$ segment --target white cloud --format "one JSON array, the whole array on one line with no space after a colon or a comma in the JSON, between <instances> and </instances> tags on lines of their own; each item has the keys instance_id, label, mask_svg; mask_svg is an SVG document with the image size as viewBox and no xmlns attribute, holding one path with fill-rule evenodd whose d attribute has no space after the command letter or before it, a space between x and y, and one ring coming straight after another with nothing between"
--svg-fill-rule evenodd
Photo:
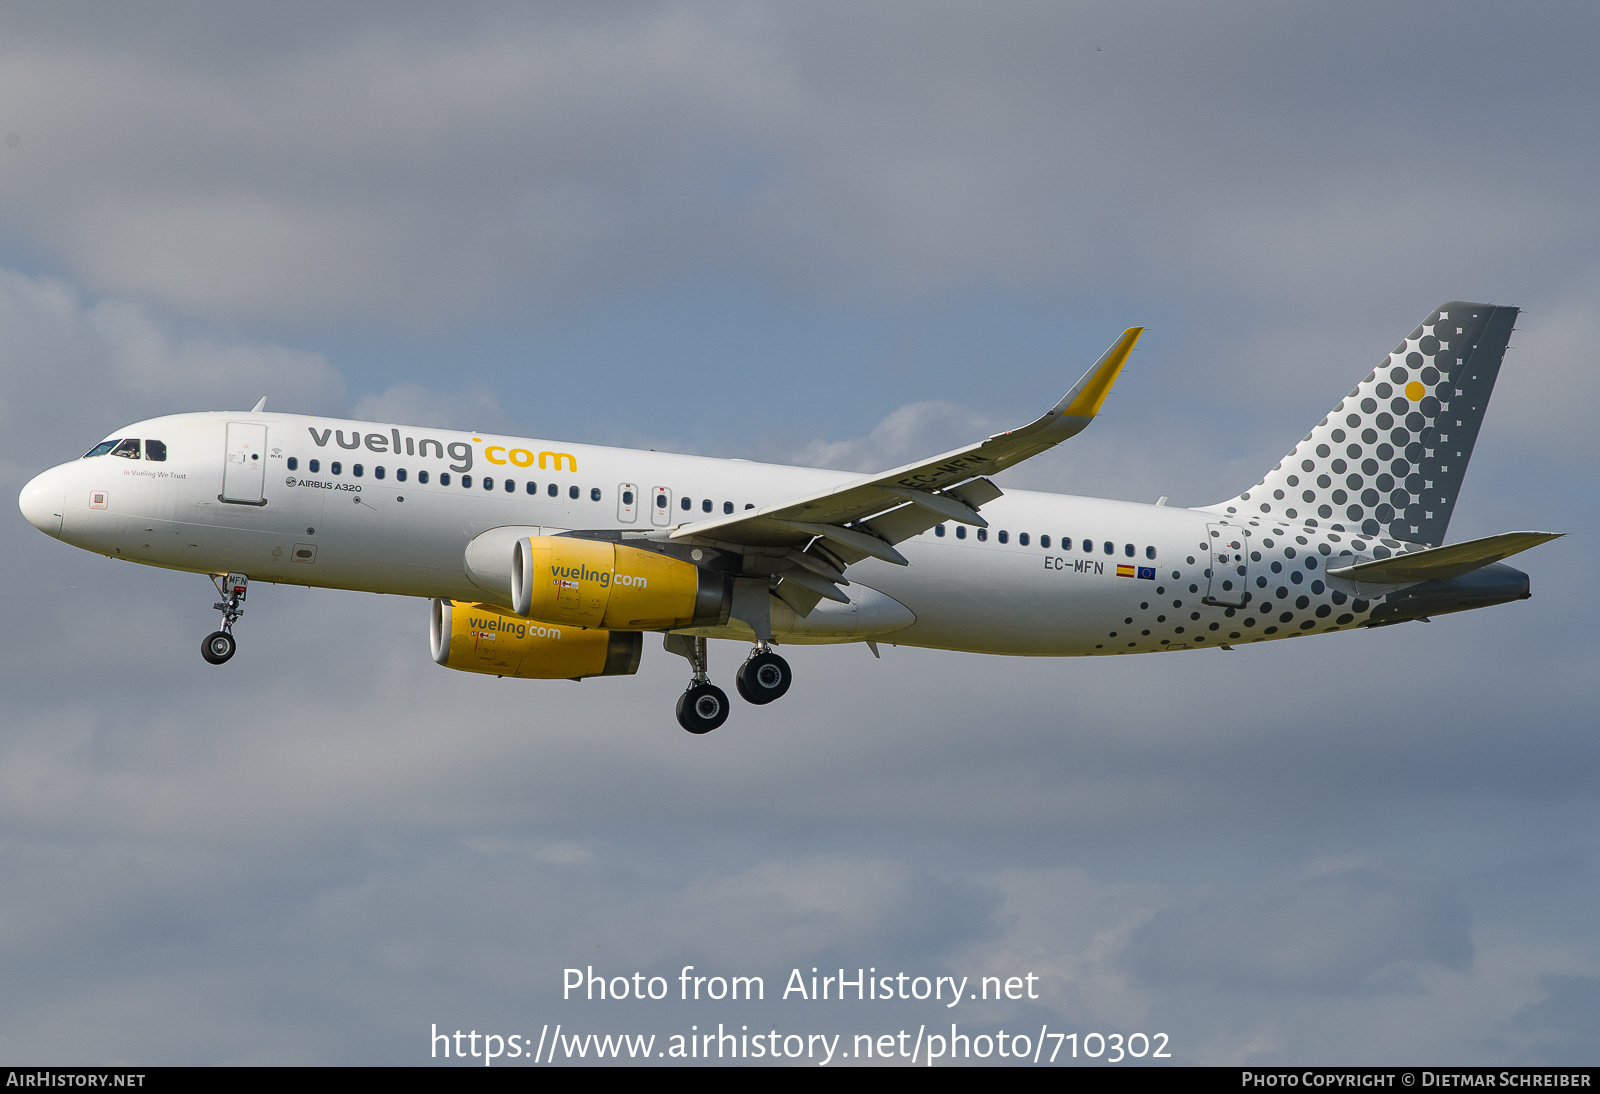
<instances>
[{"instance_id":1,"label":"white cloud","mask_svg":"<svg viewBox=\"0 0 1600 1094\"><path fill-rule=\"evenodd\" d=\"M381 392L363 396L350 413L359 419L467 430L483 430L502 433L515 427L491 390L480 383L454 392L438 391L419 384L409 382L392 385Z\"/></svg>"},{"instance_id":2,"label":"white cloud","mask_svg":"<svg viewBox=\"0 0 1600 1094\"><path fill-rule=\"evenodd\" d=\"M181 333L143 307L117 299L87 303L74 288L59 280L0 270L0 461L12 481L79 454L109 431L138 418L195 410L249 408L263 395L278 406L327 411L343 409L343 381L320 355L283 347Z\"/></svg>"},{"instance_id":3,"label":"white cloud","mask_svg":"<svg viewBox=\"0 0 1600 1094\"><path fill-rule=\"evenodd\" d=\"M909 404L890 413L865 437L837 442L813 442L793 454L788 461L800 465L866 472L884 470L981 440L1000 429L992 415L960 407L950 402L928 401Z\"/></svg>"}]
</instances>

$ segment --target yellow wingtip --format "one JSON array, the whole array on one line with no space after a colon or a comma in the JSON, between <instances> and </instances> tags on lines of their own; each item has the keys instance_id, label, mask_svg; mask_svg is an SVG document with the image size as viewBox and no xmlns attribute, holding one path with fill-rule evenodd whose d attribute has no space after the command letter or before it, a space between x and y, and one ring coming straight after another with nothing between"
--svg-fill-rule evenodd
<instances>
[{"instance_id":1,"label":"yellow wingtip","mask_svg":"<svg viewBox=\"0 0 1600 1094\"><path fill-rule=\"evenodd\" d=\"M1141 327L1132 327L1127 329L1119 340L1111 347L1081 384L1076 396L1063 412L1065 415L1090 418L1096 416L1135 344L1145 328Z\"/></svg>"}]
</instances>

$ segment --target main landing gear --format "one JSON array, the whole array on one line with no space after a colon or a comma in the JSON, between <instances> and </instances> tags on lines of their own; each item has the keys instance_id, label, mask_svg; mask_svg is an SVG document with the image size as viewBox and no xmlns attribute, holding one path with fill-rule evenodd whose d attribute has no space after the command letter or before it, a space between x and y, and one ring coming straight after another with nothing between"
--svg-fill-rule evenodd
<instances>
[{"instance_id":1,"label":"main landing gear","mask_svg":"<svg viewBox=\"0 0 1600 1094\"><path fill-rule=\"evenodd\" d=\"M242 604L246 598L247 580L245 575L231 573L220 579L215 575L210 576L222 600L213 607L223 613L224 620L222 629L209 634L203 641L201 649L202 656L207 663L214 665L224 664L234 656L238 645L231 632L235 623L243 614Z\"/></svg>"},{"instance_id":2,"label":"main landing gear","mask_svg":"<svg viewBox=\"0 0 1600 1094\"><path fill-rule=\"evenodd\" d=\"M665 650L689 660L693 674L690 685L678 700L676 710L679 723L691 733L704 734L716 729L726 721L729 711L728 697L723 690L710 682L707 670L707 639L669 633L664 640ZM740 696L752 704L763 705L782 697L792 682L792 671L786 661L764 642L757 645L736 674L736 686Z\"/></svg>"},{"instance_id":3,"label":"main landing gear","mask_svg":"<svg viewBox=\"0 0 1600 1094\"><path fill-rule=\"evenodd\" d=\"M663 640L667 651L686 658L690 663L693 673L690 685L677 701L676 712L678 720L685 730L696 734L707 733L721 726L727 719L729 708L727 696L721 689L710 683L707 671L707 642L705 638L674 634L667 634Z\"/></svg>"},{"instance_id":4,"label":"main landing gear","mask_svg":"<svg viewBox=\"0 0 1600 1094\"><path fill-rule=\"evenodd\" d=\"M755 647L748 658L736 673L736 687L742 698L755 705L764 705L782 697L790 687L793 677L788 662L763 643Z\"/></svg>"}]
</instances>

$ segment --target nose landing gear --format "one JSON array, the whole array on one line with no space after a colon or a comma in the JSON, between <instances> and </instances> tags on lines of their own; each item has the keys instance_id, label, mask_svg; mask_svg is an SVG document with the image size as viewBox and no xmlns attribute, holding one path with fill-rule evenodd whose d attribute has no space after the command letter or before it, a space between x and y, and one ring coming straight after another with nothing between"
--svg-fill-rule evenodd
<instances>
[{"instance_id":1,"label":"nose landing gear","mask_svg":"<svg viewBox=\"0 0 1600 1094\"><path fill-rule=\"evenodd\" d=\"M242 605L246 597L248 579L245 575L231 573L220 579L215 575L210 576L222 600L213 606L223 613L224 620L222 629L211 633L203 640L201 650L203 659L211 665L223 665L235 655L237 643L231 632L234 624L244 614Z\"/></svg>"}]
</instances>

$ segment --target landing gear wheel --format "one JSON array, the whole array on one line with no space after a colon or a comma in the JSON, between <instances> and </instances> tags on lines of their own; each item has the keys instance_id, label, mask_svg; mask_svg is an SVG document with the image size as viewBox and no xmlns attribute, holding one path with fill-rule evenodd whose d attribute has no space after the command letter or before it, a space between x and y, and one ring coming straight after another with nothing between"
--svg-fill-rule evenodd
<instances>
[{"instance_id":1,"label":"landing gear wheel","mask_svg":"<svg viewBox=\"0 0 1600 1094\"><path fill-rule=\"evenodd\" d=\"M738 669L736 676L736 686L739 693L746 701L758 705L767 704L783 696L792 684L792 671L786 660L768 649L751 657Z\"/></svg>"},{"instance_id":2,"label":"landing gear wheel","mask_svg":"<svg viewBox=\"0 0 1600 1094\"><path fill-rule=\"evenodd\" d=\"M217 631L207 636L202 644L201 652L205 661L213 665L220 665L230 660L236 651L237 643L231 634L223 631Z\"/></svg>"},{"instance_id":3,"label":"landing gear wheel","mask_svg":"<svg viewBox=\"0 0 1600 1094\"><path fill-rule=\"evenodd\" d=\"M704 734L716 729L726 721L729 711L728 698L723 690L709 683L693 684L678 700L676 711L680 724L691 733Z\"/></svg>"}]
</instances>

